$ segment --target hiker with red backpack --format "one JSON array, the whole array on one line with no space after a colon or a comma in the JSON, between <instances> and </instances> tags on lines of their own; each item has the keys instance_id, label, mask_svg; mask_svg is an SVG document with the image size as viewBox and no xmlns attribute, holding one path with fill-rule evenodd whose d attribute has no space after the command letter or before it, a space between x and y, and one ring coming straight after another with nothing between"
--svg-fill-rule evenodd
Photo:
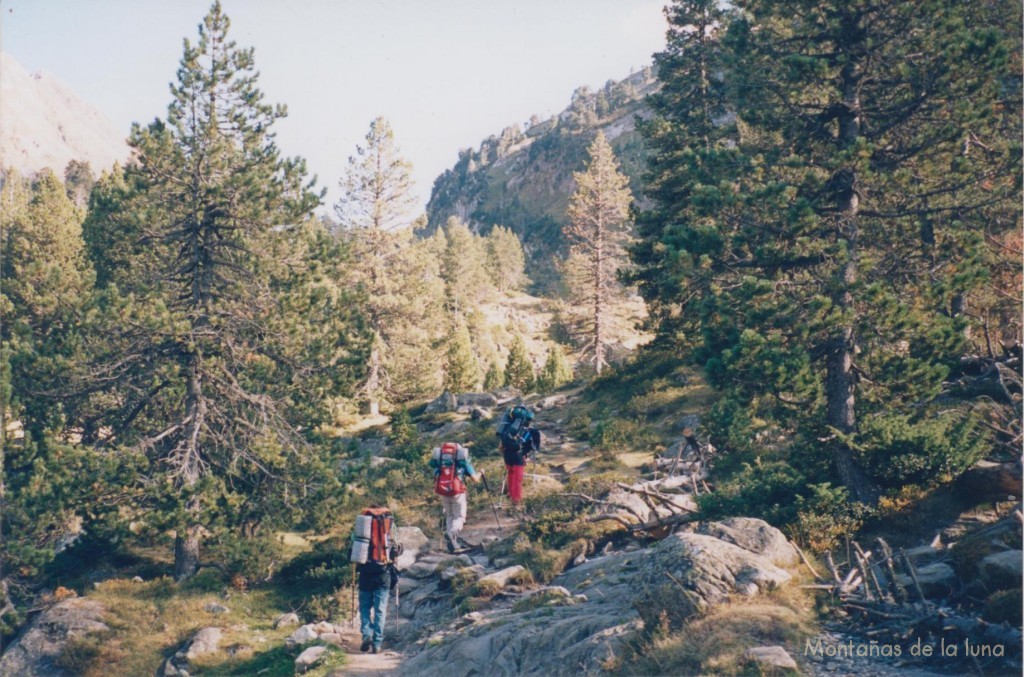
<instances>
[{"instance_id":1,"label":"hiker with red backpack","mask_svg":"<svg viewBox=\"0 0 1024 677\"><path fill-rule=\"evenodd\" d=\"M353 535L350 559L358 576L358 598L362 641L359 651L381 653L389 593L396 589L396 605L398 597L397 588L399 576L395 562L402 552L402 547L394 538L394 519L389 509L374 503L357 517Z\"/></svg>"},{"instance_id":2,"label":"hiker with red backpack","mask_svg":"<svg viewBox=\"0 0 1024 677\"><path fill-rule=\"evenodd\" d=\"M460 547L459 536L465 523L467 508L465 477L468 476L479 482L483 477L482 471L478 473L473 467L467 449L461 445L451 442L447 442L433 449L429 465L434 470L435 480L435 493L441 497L445 521L445 539L448 552L453 553Z\"/></svg>"}]
</instances>

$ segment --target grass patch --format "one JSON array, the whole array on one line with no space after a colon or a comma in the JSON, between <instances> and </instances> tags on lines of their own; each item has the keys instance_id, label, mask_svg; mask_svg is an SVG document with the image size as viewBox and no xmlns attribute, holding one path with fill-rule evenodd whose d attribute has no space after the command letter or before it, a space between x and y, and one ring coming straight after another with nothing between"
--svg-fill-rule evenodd
<instances>
[{"instance_id":1,"label":"grass patch","mask_svg":"<svg viewBox=\"0 0 1024 677\"><path fill-rule=\"evenodd\" d=\"M816 632L811 602L807 597L783 589L764 597L734 601L715 608L707 615L689 622L680 630L669 635L663 633L651 643L642 654L623 664L620 674L636 675L673 674L760 675L758 668L745 662L742 655L748 648L765 645L783 645L792 653L799 651L801 641Z\"/></svg>"},{"instance_id":2,"label":"grass patch","mask_svg":"<svg viewBox=\"0 0 1024 677\"><path fill-rule=\"evenodd\" d=\"M285 610L280 608L277 594L272 589L233 593L228 600L212 589L222 590L225 584L216 576L202 572L186 584L180 585L166 577L142 583L117 578L100 584L88 596L101 602L107 610L104 620L112 630L96 647L83 643L75 645L66 660L76 662L76 673L88 677L99 677L114 674L135 675L154 674L165 658L171 655L201 628L213 626L224 628L223 647L242 645L254 647L249 659L244 652L233 658L224 651L210 656L203 666L210 668L254 659L260 647L282 644L290 629L275 630L272 626L274 619ZM230 609L218 616L205 609L210 603L222 603ZM255 642L261 636L265 642ZM255 674L250 671L236 674Z\"/></svg>"}]
</instances>

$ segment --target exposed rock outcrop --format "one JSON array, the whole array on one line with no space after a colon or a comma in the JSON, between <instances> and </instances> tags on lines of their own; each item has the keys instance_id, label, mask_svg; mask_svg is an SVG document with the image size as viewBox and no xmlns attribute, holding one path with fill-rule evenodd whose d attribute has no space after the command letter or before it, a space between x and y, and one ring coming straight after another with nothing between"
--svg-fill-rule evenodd
<instances>
[{"instance_id":1,"label":"exposed rock outcrop","mask_svg":"<svg viewBox=\"0 0 1024 677\"><path fill-rule=\"evenodd\" d=\"M82 598L71 598L59 603L40 614L22 634L4 652L0 660L0 677L72 677L72 673L60 667L55 663L70 640L94 633L108 631L109 627L103 622L104 608L98 601Z\"/></svg>"}]
</instances>

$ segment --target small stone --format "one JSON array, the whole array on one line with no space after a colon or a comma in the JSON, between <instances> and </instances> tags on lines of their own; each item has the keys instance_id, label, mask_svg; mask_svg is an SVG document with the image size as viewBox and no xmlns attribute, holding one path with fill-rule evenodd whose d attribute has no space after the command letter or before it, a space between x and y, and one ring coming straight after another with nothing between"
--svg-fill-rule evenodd
<instances>
[{"instance_id":1,"label":"small stone","mask_svg":"<svg viewBox=\"0 0 1024 677\"><path fill-rule=\"evenodd\" d=\"M295 670L296 674L303 674L313 667L316 663L320 661L323 656L327 651L327 648L323 646L314 646L306 649L295 659Z\"/></svg>"},{"instance_id":2,"label":"small stone","mask_svg":"<svg viewBox=\"0 0 1024 677\"><path fill-rule=\"evenodd\" d=\"M276 629L282 627L286 627L300 624L300 620L294 612L289 613L283 614L276 619L273 627Z\"/></svg>"},{"instance_id":3,"label":"small stone","mask_svg":"<svg viewBox=\"0 0 1024 677\"><path fill-rule=\"evenodd\" d=\"M229 608L224 605L217 603L212 602L205 605L204 609L208 612L218 615L223 614L229 612Z\"/></svg>"},{"instance_id":4,"label":"small stone","mask_svg":"<svg viewBox=\"0 0 1024 677\"><path fill-rule=\"evenodd\" d=\"M292 648L303 645L316 640L318 635L313 625L308 624L299 628L286 639L286 646Z\"/></svg>"},{"instance_id":5,"label":"small stone","mask_svg":"<svg viewBox=\"0 0 1024 677\"><path fill-rule=\"evenodd\" d=\"M144 579L143 578L137 575L130 580L134 583L144 583Z\"/></svg>"},{"instance_id":6,"label":"small stone","mask_svg":"<svg viewBox=\"0 0 1024 677\"><path fill-rule=\"evenodd\" d=\"M766 667L768 672L775 670L786 670L797 671L798 667L795 661L783 647L779 646L764 646L751 648L744 653L744 657L749 661L754 663L763 671Z\"/></svg>"},{"instance_id":7,"label":"small stone","mask_svg":"<svg viewBox=\"0 0 1024 677\"><path fill-rule=\"evenodd\" d=\"M331 644L338 645L342 645L342 635L335 632L327 633L319 635L318 640L324 642Z\"/></svg>"}]
</instances>

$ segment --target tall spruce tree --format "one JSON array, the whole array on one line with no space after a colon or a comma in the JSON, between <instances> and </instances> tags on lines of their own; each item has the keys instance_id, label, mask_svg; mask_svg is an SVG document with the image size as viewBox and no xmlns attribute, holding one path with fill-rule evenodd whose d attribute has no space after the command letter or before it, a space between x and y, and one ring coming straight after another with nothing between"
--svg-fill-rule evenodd
<instances>
[{"instance_id":1,"label":"tall spruce tree","mask_svg":"<svg viewBox=\"0 0 1024 677\"><path fill-rule=\"evenodd\" d=\"M543 390L554 390L572 381L573 377L573 370L560 344L552 344L549 348L545 363L537 379L537 387Z\"/></svg>"},{"instance_id":2,"label":"tall spruce tree","mask_svg":"<svg viewBox=\"0 0 1024 677\"><path fill-rule=\"evenodd\" d=\"M239 48L229 38L230 22L216 1L200 25L197 43L186 40L167 118L133 130L130 141L138 161L125 171L133 218L122 218L111 209L117 223L140 224L140 245L156 247L162 256L120 257L131 272L111 275L134 280L131 297L110 308L117 313L105 360L100 360L93 377L118 389L104 442L142 451L149 465L143 476L156 480L146 487L165 522L176 529L174 576L188 578L198 567L201 534L217 525L255 533L262 524L296 510L298 496L315 494L326 480L317 448L310 445L310 436L327 416L326 399L345 392L355 375L352 365L360 350L358 323L344 285L328 286L322 272L326 260L324 240L311 231L310 216L320 199L306 180L304 162L281 158L270 128L287 110L265 104L257 83L252 50Z\"/></svg>"},{"instance_id":3,"label":"tall spruce tree","mask_svg":"<svg viewBox=\"0 0 1024 677\"><path fill-rule=\"evenodd\" d=\"M623 304L625 293L618 277L619 270L626 264L626 245L629 239L631 223L629 210L632 198L627 179L618 169L618 163L603 132L599 132L589 148L589 159L585 171L573 173L577 188L571 197L567 214L570 221L565 233L571 243L571 253L565 276L574 307L580 310L575 332L581 340L583 357L592 363L598 375L608 365L607 350L615 335L617 308Z\"/></svg>"}]
</instances>

